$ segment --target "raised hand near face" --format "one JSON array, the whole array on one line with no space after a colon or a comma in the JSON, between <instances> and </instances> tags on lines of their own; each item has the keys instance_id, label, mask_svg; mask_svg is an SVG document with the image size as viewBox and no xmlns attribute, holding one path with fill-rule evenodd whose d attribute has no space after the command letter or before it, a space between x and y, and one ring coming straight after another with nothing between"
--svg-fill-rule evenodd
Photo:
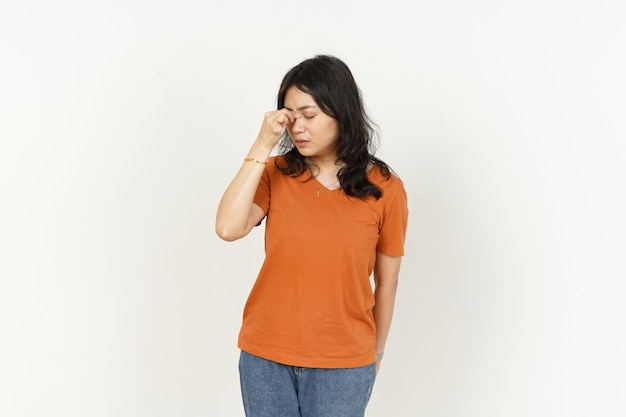
<instances>
[{"instance_id":1,"label":"raised hand near face","mask_svg":"<svg viewBox=\"0 0 626 417\"><path fill-rule=\"evenodd\" d=\"M301 113L283 108L283 109L272 111L265 113L264 120L259 132L257 141L263 146L269 148L274 148L280 139L284 128L293 123L296 119L301 117Z\"/></svg>"}]
</instances>

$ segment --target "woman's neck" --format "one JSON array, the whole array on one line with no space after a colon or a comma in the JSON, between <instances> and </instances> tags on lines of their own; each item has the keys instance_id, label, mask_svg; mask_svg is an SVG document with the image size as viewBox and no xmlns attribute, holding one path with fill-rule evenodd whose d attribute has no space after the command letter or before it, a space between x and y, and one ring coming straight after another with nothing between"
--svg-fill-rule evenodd
<instances>
[{"instance_id":1,"label":"woman's neck","mask_svg":"<svg viewBox=\"0 0 626 417\"><path fill-rule=\"evenodd\" d=\"M343 165L342 163L338 162L336 156L332 155L327 157L307 157L305 160L307 165L313 170L314 174L321 173L325 173L330 172L336 174Z\"/></svg>"}]
</instances>

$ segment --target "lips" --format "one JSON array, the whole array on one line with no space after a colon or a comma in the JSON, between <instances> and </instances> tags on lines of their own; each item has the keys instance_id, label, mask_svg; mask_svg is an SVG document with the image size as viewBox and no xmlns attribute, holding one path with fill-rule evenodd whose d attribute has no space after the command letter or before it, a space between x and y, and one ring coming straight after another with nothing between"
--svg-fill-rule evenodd
<instances>
[{"instance_id":1,"label":"lips","mask_svg":"<svg viewBox=\"0 0 626 417\"><path fill-rule=\"evenodd\" d=\"M294 144L298 147L302 147L307 145L308 141L304 140L293 140Z\"/></svg>"}]
</instances>

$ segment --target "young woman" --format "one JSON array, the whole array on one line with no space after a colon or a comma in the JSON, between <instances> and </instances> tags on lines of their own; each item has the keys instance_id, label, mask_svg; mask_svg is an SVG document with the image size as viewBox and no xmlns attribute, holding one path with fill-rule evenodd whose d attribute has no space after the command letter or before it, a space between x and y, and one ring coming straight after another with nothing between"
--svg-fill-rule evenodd
<instances>
[{"instance_id":1,"label":"young woman","mask_svg":"<svg viewBox=\"0 0 626 417\"><path fill-rule=\"evenodd\" d=\"M408 218L407 199L403 184L384 162L373 155L374 129L364 109L360 92L348 67L335 56L316 56L297 65L286 74L278 93L277 110L266 113L259 133L239 171L225 192L217 210L216 233L228 242L244 237L265 218L265 260L244 309L243 322L239 337L241 390L247 417L303 416L363 417L382 358L391 322ZM281 155L269 156L278 144ZM374 276L375 291L369 281L372 271Z\"/></svg>"}]
</instances>

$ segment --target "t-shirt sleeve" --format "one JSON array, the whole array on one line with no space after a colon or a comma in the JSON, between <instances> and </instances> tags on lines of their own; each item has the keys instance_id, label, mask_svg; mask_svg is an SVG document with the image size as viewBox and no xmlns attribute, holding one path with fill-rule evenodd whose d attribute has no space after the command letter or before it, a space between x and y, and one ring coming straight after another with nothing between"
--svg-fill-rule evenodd
<instances>
[{"instance_id":1,"label":"t-shirt sleeve","mask_svg":"<svg viewBox=\"0 0 626 417\"><path fill-rule=\"evenodd\" d=\"M408 213L407 196L402 182L398 180L399 185L397 190L389 200L383 204L383 215L382 224L380 228L378 244L377 245L377 252L390 256L403 256L405 239L408 221ZM386 190L388 193L393 190Z\"/></svg>"},{"instance_id":2,"label":"t-shirt sleeve","mask_svg":"<svg viewBox=\"0 0 626 417\"><path fill-rule=\"evenodd\" d=\"M267 167L263 172L263 173L258 185L253 202L261 208L266 216L269 210L270 200L270 177Z\"/></svg>"}]
</instances>

